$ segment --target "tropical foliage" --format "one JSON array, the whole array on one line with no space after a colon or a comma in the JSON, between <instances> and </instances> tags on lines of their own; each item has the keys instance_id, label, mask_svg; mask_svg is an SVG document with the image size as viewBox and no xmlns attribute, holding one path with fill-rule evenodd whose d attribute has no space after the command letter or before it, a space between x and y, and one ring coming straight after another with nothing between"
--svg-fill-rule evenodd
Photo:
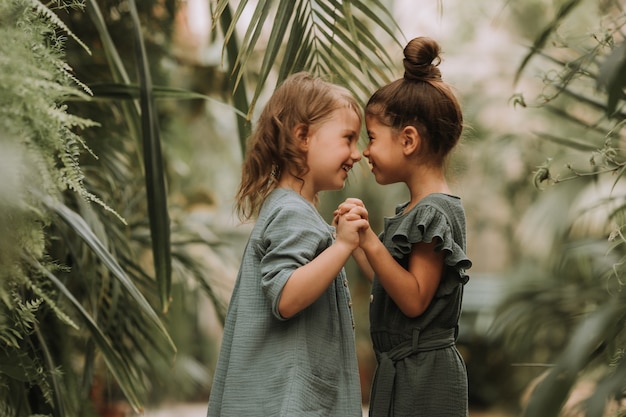
<instances>
[{"instance_id":1,"label":"tropical foliage","mask_svg":"<svg viewBox=\"0 0 626 417\"><path fill-rule=\"evenodd\" d=\"M562 1L552 20L539 34L520 65L517 77L521 78L533 62L540 62L543 86L536 99L528 100L522 93L512 98L517 105L537 109L539 116L551 121L544 130L536 132L537 137L557 145L544 164L537 168L534 179L536 186L543 190L526 213L518 229L521 237L520 251L510 296L501 304L493 334L503 338L522 367L536 367L541 373L524 409L524 416L554 416L583 411L585 416L625 415L626 376L626 301L624 287L626 244L623 232L626 220L624 185L624 100L626 63L624 31L626 16L618 2L586 2L582 0ZM586 18L600 24L595 34L584 34L570 28ZM572 392L585 384L592 387L579 403L573 406L568 398Z\"/></svg>"},{"instance_id":2,"label":"tropical foliage","mask_svg":"<svg viewBox=\"0 0 626 417\"><path fill-rule=\"evenodd\" d=\"M216 188L237 182L227 164L236 167L245 151L245 141L264 96L288 74L305 69L349 86L363 100L397 71L397 56L389 56L390 45L401 51L400 31L382 0L324 1L256 1L209 1L211 30L206 39L219 53L210 59L182 54L177 36L184 3L174 0L54 0L8 0L0 2L0 146L0 415L13 416L103 415L117 400L137 411L150 402L178 395L187 399L208 389L213 340L205 323L224 318L229 289L239 261L237 251L247 230L228 225L217 213L227 205ZM521 180L497 188L522 218L519 226L507 221L501 234L512 237L510 253L517 256L510 295L500 307L492 335L505 342L520 368L542 377L524 412L529 416L562 414L569 394L585 381L593 383L593 394L585 404L591 417L623 400L625 387L624 278L624 93L626 68L623 7L616 1L567 0L507 3L520 12L518 26L528 32L553 4L555 16L539 29L515 77L525 88L530 70L544 73L539 94L523 91L510 101L545 122L535 136L518 145L510 135L505 145L527 150L538 143L551 144L536 151L548 158L535 172L536 190ZM350 185L350 193L362 196L375 220L389 207L388 195L370 181ZM472 144L484 151L485 179L502 181L500 176L486 171L506 162L492 142ZM330 213L342 194L322 197L321 212ZM581 33L575 25L582 20L600 25L593 34ZM367 284L353 286L355 299L367 299ZM478 125L475 137L488 137L487 127Z\"/></svg>"},{"instance_id":3,"label":"tropical foliage","mask_svg":"<svg viewBox=\"0 0 626 417\"><path fill-rule=\"evenodd\" d=\"M0 400L3 415L53 414L58 415L86 415L94 409L87 400L95 380L103 376L97 368L105 365L133 406L139 406L141 393L142 359L161 355L170 362L175 349L162 321L129 273L117 251L128 253L122 245L111 246L105 225L123 231L127 221L91 190L81 165L81 157L98 158L80 135L83 130L96 127L100 123L67 112L67 100L87 100L91 95L90 89L76 78L64 59L64 45L69 35L86 53L90 52L52 10L37 1L3 1L1 13L3 33L1 95L3 158L3 169L8 180L2 192L2 254L1 320ZM74 2L58 3L66 8L77 7Z\"/></svg>"}]
</instances>

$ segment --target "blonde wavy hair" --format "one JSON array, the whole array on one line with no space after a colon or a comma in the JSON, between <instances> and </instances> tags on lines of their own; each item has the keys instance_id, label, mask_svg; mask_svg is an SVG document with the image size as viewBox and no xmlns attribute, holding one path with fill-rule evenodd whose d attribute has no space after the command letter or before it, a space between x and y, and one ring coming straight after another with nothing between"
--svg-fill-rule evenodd
<instances>
[{"instance_id":1,"label":"blonde wavy hair","mask_svg":"<svg viewBox=\"0 0 626 417\"><path fill-rule=\"evenodd\" d=\"M352 94L346 88L329 82L305 72L299 72L287 77L274 92L261 113L254 132L248 140L246 156L242 168L242 178L236 197L236 210L240 220L247 220L257 216L263 202L269 193L275 189L282 173L288 172L295 177L301 179L309 170L306 161L306 153L300 145L300 140L295 134L302 126L307 133L312 127L323 123L329 119L335 110L346 107L354 110L361 121L361 108Z\"/></svg>"}]
</instances>

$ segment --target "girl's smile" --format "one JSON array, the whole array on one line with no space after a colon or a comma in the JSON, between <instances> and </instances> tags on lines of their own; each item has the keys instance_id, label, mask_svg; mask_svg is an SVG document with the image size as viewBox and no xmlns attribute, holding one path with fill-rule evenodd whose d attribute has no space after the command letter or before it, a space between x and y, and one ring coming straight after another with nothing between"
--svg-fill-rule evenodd
<instances>
[{"instance_id":1,"label":"girl's smile","mask_svg":"<svg viewBox=\"0 0 626 417\"><path fill-rule=\"evenodd\" d=\"M310 135L306 140L308 149L307 156L307 163L310 169L306 176L305 183L311 180L313 194L326 190L337 190L343 188L349 172L357 161L361 160L361 155L356 146L358 139L361 121L359 116L352 108L342 107L334 112L331 118L312 128Z\"/></svg>"}]
</instances>

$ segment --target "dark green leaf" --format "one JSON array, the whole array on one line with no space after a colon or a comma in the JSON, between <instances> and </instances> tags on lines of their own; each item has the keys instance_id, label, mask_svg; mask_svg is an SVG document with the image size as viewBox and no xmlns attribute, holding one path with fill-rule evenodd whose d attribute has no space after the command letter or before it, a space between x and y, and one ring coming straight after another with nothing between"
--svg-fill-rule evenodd
<instances>
[{"instance_id":1,"label":"dark green leaf","mask_svg":"<svg viewBox=\"0 0 626 417\"><path fill-rule=\"evenodd\" d=\"M536 133L538 137L562 145L581 151L588 152L598 151L598 146L584 142L585 141L572 138L567 138L558 136L548 133Z\"/></svg>"},{"instance_id":2,"label":"dark green leaf","mask_svg":"<svg viewBox=\"0 0 626 417\"><path fill-rule=\"evenodd\" d=\"M626 386L626 358L622 357L609 375L599 381L599 382L590 398L586 401L587 409L586 417L600 417L604 416L608 401L621 401L624 390Z\"/></svg>"},{"instance_id":3,"label":"dark green leaf","mask_svg":"<svg viewBox=\"0 0 626 417\"><path fill-rule=\"evenodd\" d=\"M140 85L134 84L98 83L100 84L92 84L89 86L93 94L93 99L135 100L140 98ZM231 106L210 96L187 90L172 87L158 86L153 86L153 95L155 99L160 100L166 99L183 100L199 99L203 100L207 100L225 107L242 117L246 117L246 114Z\"/></svg>"},{"instance_id":4,"label":"dark green leaf","mask_svg":"<svg viewBox=\"0 0 626 417\"><path fill-rule=\"evenodd\" d=\"M278 11L276 17L276 22L273 26L268 42L262 64L258 74L258 81L256 90L250 104L250 111L253 111L257 100L261 93L264 85L269 75L271 69L275 62L290 23L290 8L282 6L284 7L278 7Z\"/></svg>"},{"instance_id":5,"label":"dark green leaf","mask_svg":"<svg viewBox=\"0 0 626 417\"><path fill-rule=\"evenodd\" d=\"M137 411L141 410L142 405L138 388L141 384L141 380L133 375L133 371L112 345L102 330L80 303L58 278L32 258L30 262L59 289L64 296L69 300L80 315L84 324L87 326L90 335L93 339L101 352L110 372L113 374L131 405Z\"/></svg>"},{"instance_id":6,"label":"dark green leaf","mask_svg":"<svg viewBox=\"0 0 626 417\"><path fill-rule=\"evenodd\" d=\"M156 327L160 329L172 347L174 346L169 337L160 319L146 299L129 278L116 260L92 231L83 218L63 204L49 199L44 199L43 202L48 208L58 215L67 223L94 252L108 269L119 281L140 309L151 321Z\"/></svg>"},{"instance_id":7,"label":"dark green leaf","mask_svg":"<svg viewBox=\"0 0 626 417\"><path fill-rule=\"evenodd\" d=\"M240 148L242 156L245 156L246 150L246 142L251 132L251 126L248 118L249 112L249 105L245 87L245 78L242 74L242 83L237 82L234 77L241 72L236 61L239 47L237 38L234 33L229 32L234 28L233 23L236 21L231 14L230 6L226 4L219 15L221 26L223 31L230 31L224 34L229 68L228 75L229 83L233 92L233 101L237 110L237 122L239 137ZM241 15L242 9L240 3L240 7L237 11L237 17Z\"/></svg>"},{"instance_id":8,"label":"dark green leaf","mask_svg":"<svg viewBox=\"0 0 626 417\"><path fill-rule=\"evenodd\" d=\"M569 0L564 3L561 6L555 17L534 41L533 45L529 48L529 52L523 59L521 64L517 69L514 80L517 83L521 74L526 67L532 57L540 51L541 51L548 40L558 27L566 16L569 15L582 0Z\"/></svg>"},{"instance_id":9,"label":"dark green leaf","mask_svg":"<svg viewBox=\"0 0 626 417\"><path fill-rule=\"evenodd\" d=\"M611 117L617 108L617 104L620 99L624 99L624 92L626 88L626 42L622 42L620 45L614 48L611 54L602 65L599 72L597 81L598 87L604 89L608 94L606 114Z\"/></svg>"},{"instance_id":10,"label":"dark green leaf","mask_svg":"<svg viewBox=\"0 0 626 417\"><path fill-rule=\"evenodd\" d=\"M557 417L579 373L589 362L604 342L615 336L615 320L620 311L623 316L623 307L615 300L600 307L592 313L580 324L554 367L538 385L534 390L524 414L525 417Z\"/></svg>"},{"instance_id":11,"label":"dark green leaf","mask_svg":"<svg viewBox=\"0 0 626 417\"><path fill-rule=\"evenodd\" d=\"M130 0L129 5L133 23L135 47L140 85L140 96L143 154L150 226L152 242L154 268L163 311L167 312L170 303L171 281L171 264L170 225L165 184L158 120L152 86L151 76L140 23L134 0Z\"/></svg>"}]
</instances>

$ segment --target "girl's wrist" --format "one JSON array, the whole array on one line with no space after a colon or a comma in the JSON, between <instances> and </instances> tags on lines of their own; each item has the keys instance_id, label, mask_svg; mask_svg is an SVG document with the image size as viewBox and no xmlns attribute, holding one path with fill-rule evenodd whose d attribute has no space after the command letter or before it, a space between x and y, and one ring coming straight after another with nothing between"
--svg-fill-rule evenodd
<instances>
[{"instance_id":1,"label":"girl's wrist","mask_svg":"<svg viewBox=\"0 0 626 417\"><path fill-rule=\"evenodd\" d=\"M367 232L366 237L361 240L359 245L364 252L367 253L373 251L371 250L375 250L377 242L379 242L378 238L375 234Z\"/></svg>"},{"instance_id":2,"label":"girl's wrist","mask_svg":"<svg viewBox=\"0 0 626 417\"><path fill-rule=\"evenodd\" d=\"M353 244L352 246L349 242L344 241L340 239L338 239L333 243L332 247L333 245L337 250L342 252L345 254L346 258L350 256L355 248Z\"/></svg>"}]
</instances>

